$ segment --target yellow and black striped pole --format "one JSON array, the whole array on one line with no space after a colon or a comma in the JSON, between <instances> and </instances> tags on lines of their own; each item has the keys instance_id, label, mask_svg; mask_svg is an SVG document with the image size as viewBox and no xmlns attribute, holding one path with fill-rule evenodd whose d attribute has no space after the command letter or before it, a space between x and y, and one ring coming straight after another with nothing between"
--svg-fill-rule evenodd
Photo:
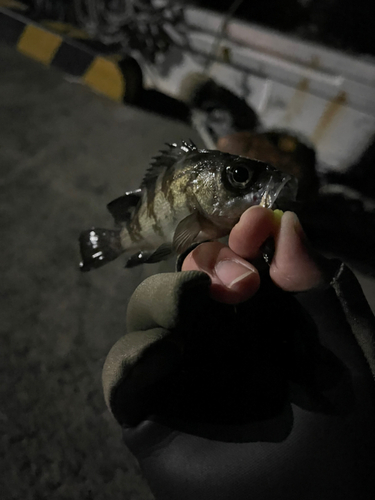
<instances>
[{"instance_id":1,"label":"yellow and black striped pole","mask_svg":"<svg viewBox=\"0 0 375 500\"><path fill-rule=\"evenodd\" d=\"M35 23L20 13L0 6L0 40L15 46L19 52L45 65L56 67L67 73L80 79L82 83L99 93L104 95L113 100L120 102L124 101L132 102L136 94L135 89L127 89L126 80L124 73L124 65L109 57L97 54L89 47L75 40L53 32L45 27ZM138 67L138 74L136 79L141 87L141 73ZM137 71L135 61L132 60L133 71Z\"/></svg>"}]
</instances>

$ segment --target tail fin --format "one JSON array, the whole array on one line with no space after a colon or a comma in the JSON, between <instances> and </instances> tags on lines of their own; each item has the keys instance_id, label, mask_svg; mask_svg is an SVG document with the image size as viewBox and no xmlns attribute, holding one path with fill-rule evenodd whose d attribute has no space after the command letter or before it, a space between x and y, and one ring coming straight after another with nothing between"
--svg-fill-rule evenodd
<instances>
[{"instance_id":1,"label":"tail fin","mask_svg":"<svg viewBox=\"0 0 375 500\"><path fill-rule=\"evenodd\" d=\"M115 259L124 251L121 244L120 234L120 230L110 230L98 228L92 228L92 229L85 231L80 234L79 240L82 259L80 266L81 271L88 271L92 269L98 268Z\"/></svg>"}]
</instances>

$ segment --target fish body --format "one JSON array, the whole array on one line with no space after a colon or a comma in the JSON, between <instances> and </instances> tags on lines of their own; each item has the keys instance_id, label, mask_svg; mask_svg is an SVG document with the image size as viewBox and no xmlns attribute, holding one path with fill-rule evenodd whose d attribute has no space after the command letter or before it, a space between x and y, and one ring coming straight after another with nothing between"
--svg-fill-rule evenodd
<instances>
[{"instance_id":1,"label":"fish body","mask_svg":"<svg viewBox=\"0 0 375 500\"><path fill-rule=\"evenodd\" d=\"M173 144L154 159L138 190L124 195L108 204L108 208L120 229L110 230L93 228L80 234L80 243L82 258L81 270L85 271L101 266L125 252L132 254L127 263L127 268L146 262L157 262L166 258L173 253L180 254L190 247L193 243L220 238L227 235L247 208L257 205L271 206L280 195L291 199L295 196L297 188L296 179L260 161L211 150L200 150L192 143L183 142L180 146Z\"/></svg>"}]
</instances>

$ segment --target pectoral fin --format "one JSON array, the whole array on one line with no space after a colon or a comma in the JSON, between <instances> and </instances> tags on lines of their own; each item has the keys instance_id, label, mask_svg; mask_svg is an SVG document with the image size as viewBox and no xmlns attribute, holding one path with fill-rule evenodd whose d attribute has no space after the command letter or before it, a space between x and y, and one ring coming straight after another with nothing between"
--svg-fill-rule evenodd
<instances>
[{"instance_id":1,"label":"pectoral fin","mask_svg":"<svg viewBox=\"0 0 375 500\"><path fill-rule=\"evenodd\" d=\"M225 229L220 229L198 212L194 212L182 220L178 225L175 232L173 240L173 246L177 254L180 254L187 250L192 244L210 240L214 240L227 235L229 231Z\"/></svg>"},{"instance_id":2,"label":"pectoral fin","mask_svg":"<svg viewBox=\"0 0 375 500\"><path fill-rule=\"evenodd\" d=\"M178 225L175 232L173 240L173 246L178 255L183 252L190 246L195 242L201 230L201 227L199 221L198 213L194 212L182 220Z\"/></svg>"}]
</instances>

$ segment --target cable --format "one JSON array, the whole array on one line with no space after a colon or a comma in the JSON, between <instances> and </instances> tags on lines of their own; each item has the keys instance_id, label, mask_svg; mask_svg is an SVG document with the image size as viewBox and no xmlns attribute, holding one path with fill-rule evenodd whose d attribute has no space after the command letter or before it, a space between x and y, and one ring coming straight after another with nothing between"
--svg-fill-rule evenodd
<instances>
[{"instance_id":1,"label":"cable","mask_svg":"<svg viewBox=\"0 0 375 500\"><path fill-rule=\"evenodd\" d=\"M215 39L213 42L211 51L208 55L204 68L204 72L206 75L209 71L216 57L218 49L224 37L227 26L235 13L240 6L243 2L243 0L235 0L231 5L226 14L222 22L220 29L219 29Z\"/></svg>"}]
</instances>

